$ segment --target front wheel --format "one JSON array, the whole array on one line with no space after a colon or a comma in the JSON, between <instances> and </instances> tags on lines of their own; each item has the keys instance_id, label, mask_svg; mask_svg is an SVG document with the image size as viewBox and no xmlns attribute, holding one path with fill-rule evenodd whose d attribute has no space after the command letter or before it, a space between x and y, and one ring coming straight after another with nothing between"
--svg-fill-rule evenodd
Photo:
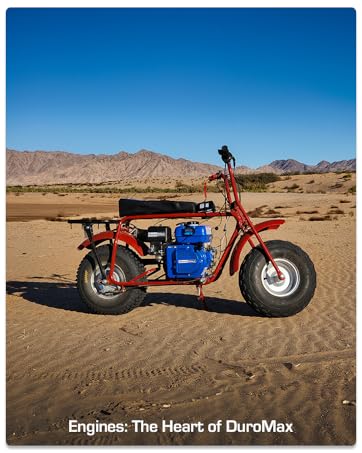
<instances>
[{"instance_id":1,"label":"front wheel","mask_svg":"<svg viewBox=\"0 0 362 453\"><path fill-rule=\"evenodd\" d=\"M265 243L278 266L285 277L284 281L279 279L271 262L267 260L263 250L260 246L253 248L245 258L241 266L239 274L239 283L241 292L246 302L261 314L271 317L284 317L293 315L299 312L307 306L313 297L316 286L316 275L314 266L308 255L299 247L287 241L273 240Z\"/></svg>"}]
</instances>

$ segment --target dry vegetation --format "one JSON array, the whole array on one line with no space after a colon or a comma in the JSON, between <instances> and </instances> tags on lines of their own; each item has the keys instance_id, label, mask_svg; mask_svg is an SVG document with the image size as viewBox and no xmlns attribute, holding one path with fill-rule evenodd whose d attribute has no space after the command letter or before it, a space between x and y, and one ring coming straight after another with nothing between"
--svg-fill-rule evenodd
<instances>
[{"instance_id":1,"label":"dry vegetation","mask_svg":"<svg viewBox=\"0 0 362 453\"><path fill-rule=\"evenodd\" d=\"M92 211L96 204L99 213L111 213L112 218L118 215L118 200L121 196L129 198L164 199L181 199L198 198L203 201L204 182L197 178L186 178L181 181L166 177L163 180L139 179L129 182L114 181L110 183L98 184L75 184L28 186L7 186L8 200L14 200L8 206L7 219L12 220L23 218L28 220L41 219L60 221L68 217L83 216ZM296 218L306 221L317 221L334 220L354 216L356 181L356 173L343 173L314 174L312 180L310 175L280 175L263 173L256 175L237 175L238 184L244 202L249 192L253 201L247 208L250 216L254 218ZM218 192L223 188L220 182L207 184L208 199L219 200L219 209L224 205L224 199Z\"/></svg>"},{"instance_id":2,"label":"dry vegetation","mask_svg":"<svg viewBox=\"0 0 362 453\"><path fill-rule=\"evenodd\" d=\"M332 219L330 215L326 215L322 216L313 216L308 219L310 221L319 221L332 220Z\"/></svg>"},{"instance_id":3,"label":"dry vegetation","mask_svg":"<svg viewBox=\"0 0 362 453\"><path fill-rule=\"evenodd\" d=\"M7 192L19 194L30 192L41 193L45 196L48 193L59 194L59 196L69 193L114 194L127 194L131 197L135 194L151 193L160 194L190 194L203 192L205 178L186 178L181 181L170 178L157 179L147 178L145 179L136 179L131 182L127 181L114 181L105 183L69 184L7 186ZM342 174L338 173L314 174L311 180L310 174L284 175L279 176L273 173L259 173L257 174L237 174L236 178L239 190L243 192L268 192L277 193L281 192L294 193L321 193L336 192L353 195L356 191L356 173L348 173ZM220 191L221 183L209 183L207 187L208 192L214 193Z\"/></svg>"}]
</instances>

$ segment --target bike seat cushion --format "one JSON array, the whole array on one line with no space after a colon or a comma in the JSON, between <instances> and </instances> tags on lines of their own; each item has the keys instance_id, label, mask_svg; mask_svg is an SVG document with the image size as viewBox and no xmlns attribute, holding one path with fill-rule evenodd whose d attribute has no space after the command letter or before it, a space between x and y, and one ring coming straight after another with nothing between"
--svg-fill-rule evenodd
<instances>
[{"instance_id":1,"label":"bike seat cushion","mask_svg":"<svg viewBox=\"0 0 362 453\"><path fill-rule=\"evenodd\" d=\"M136 215L157 214L184 213L193 213L197 212L197 204L192 202L175 201L161 200L153 200L149 201L132 199L119 199L119 213L120 217Z\"/></svg>"}]
</instances>

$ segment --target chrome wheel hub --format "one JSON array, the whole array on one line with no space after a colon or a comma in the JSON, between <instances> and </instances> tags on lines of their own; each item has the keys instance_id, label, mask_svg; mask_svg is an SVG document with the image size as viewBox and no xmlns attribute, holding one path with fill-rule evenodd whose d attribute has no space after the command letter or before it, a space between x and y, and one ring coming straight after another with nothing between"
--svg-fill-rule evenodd
<instances>
[{"instance_id":1,"label":"chrome wheel hub","mask_svg":"<svg viewBox=\"0 0 362 453\"><path fill-rule=\"evenodd\" d=\"M262 283L266 291L272 295L278 297L287 297L294 293L300 285L300 276L298 268L289 260L282 258L276 258L275 261L284 277L283 281L279 279L274 267L270 262L263 267L261 275Z\"/></svg>"},{"instance_id":2,"label":"chrome wheel hub","mask_svg":"<svg viewBox=\"0 0 362 453\"><path fill-rule=\"evenodd\" d=\"M108 298L114 296L118 294L122 291L121 287L115 286L117 285L112 285L107 282L103 281L102 275L98 267L92 274L91 279L91 284L93 291L97 293L98 296ZM117 266L115 266L113 274L113 279L118 282L122 281L126 281L125 276L122 270ZM105 271L108 278L110 267L106 267Z\"/></svg>"}]
</instances>

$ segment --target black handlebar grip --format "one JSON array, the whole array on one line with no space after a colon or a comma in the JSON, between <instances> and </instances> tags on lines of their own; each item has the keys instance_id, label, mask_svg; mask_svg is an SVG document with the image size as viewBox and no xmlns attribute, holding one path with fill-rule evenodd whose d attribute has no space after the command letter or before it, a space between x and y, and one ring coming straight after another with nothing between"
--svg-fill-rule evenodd
<instances>
[{"instance_id":1,"label":"black handlebar grip","mask_svg":"<svg viewBox=\"0 0 362 453\"><path fill-rule=\"evenodd\" d=\"M231 153L226 145L223 145L218 151L219 155L220 154L223 161L223 162L227 164L228 163L232 160L234 161L234 166L235 164L235 159Z\"/></svg>"}]
</instances>

